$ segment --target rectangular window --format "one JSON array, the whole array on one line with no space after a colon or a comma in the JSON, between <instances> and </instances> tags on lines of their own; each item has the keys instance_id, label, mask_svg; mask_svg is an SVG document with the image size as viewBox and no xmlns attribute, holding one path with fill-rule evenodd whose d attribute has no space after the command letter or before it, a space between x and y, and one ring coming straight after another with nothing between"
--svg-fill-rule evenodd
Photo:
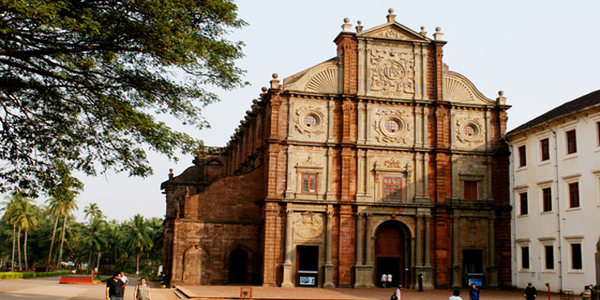
<instances>
[{"instance_id":1,"label":"rectangular window","mask_svg":"<svg viewBox=\"0 0 600 300\"><path fill-rule=\"evenodd\" d=\"M519 194L520 200L520 215L527 215L528 213L528 204L527 193L525 192Z\"/></svg>"},{"instance_id":2,"label":"rectangular window","mask_svg":"<svg viewBox=\"0 0 600 300\"><path fill-rule=\"evenodd\" d=\"M316 193L317 191L317 174L315 173L302 173L302 193Z\"/></svg>"},{"instance_id":3,"label":"rectangular window","mask_svg":"<svg viewBox=\"0 0 600 300\"><path fill-rule=\"evenodd\" d=\"M518 147L519 157L519 166L521 167L526 166L526 147L525 145Z\"/></svg>"},{"instance_id":4,"label":"rectangular window","mask_svg":"<svg viewBox=\"0 0 600 300\"><path fill-rule=\"evenodd\" d=\"M595 123L597 124L597 145L600 146L600 122Z\"/></svg>"},{"instance_id":5,"label":"rectangular window","mask_svg":"<svg viewBox=\"0 0 600 300\"><path fill-rule=\"evenodd\" d=\"M550 187L542 189L543 197L543 211L546 212L552 211L552 199L551 188Z\"/></svg>"},{"instance_id":6,"label":"rectangular window","mask_svg":"<svg viewBox=\"0 0 600 300\"><path fill-rule=\"evenodd\" d=\"M402 177L393 177L383 177L383 193L384 197L383 198L385 202L401 202L402 198Z\"/></svg>"},{"instance_id":7,"label":"rectangular window","mask_svg":"<svg viewBox=\"0 0 600 300\"><path fill-rule=\"evenodd\" d=\"M547 245L544 247L545 251L545 269L551 270L554 269L554 261L553 246L551 245Z\"/></svg>"},{"instance_id":8,"label":"rectangular window","mask_svg":"<svg viewBox=\"0 0 600 300\"><path fill-rule=\"evenodd\" d=\"M578 186L578 182L574 182L569 184L569 198L570 208L573 208L580 207L579 190Z\"/></svg>"},{"instance_id":9,"label":"rectangular window","mask_svg":"<svg viewBox=\"0 0 600 300\"><path fill-rule=\"evenodd\" d=\"M464 181L464 199L467 200L476 200L478 199L477 182L478 181Z\"/></svg>"},{"instance_id":10,"label":"rectangular window","mask_svg":"<svg viewBox=\"0 0 600 300\"><path fill-rule=\"evenodd\" d=\"M576 133L575 130L571 130L571 131L566 132L567 140L567 154L577 153L576 137Z\"/></svg>"},{"instance_id":11,"label":"rectangular window","mask_svg":"<svg viewBox=\"0 0 600 300\"><path fill-rule=\"evenodd\" d=\"M550 159L549 148L549 139L547 138L540 140L541 156L541 161L545 161Z\"/></svg>"},{"instance_id":12,"label":"rectangular window","mask_svg":"<svg viewBox=\"0 0 600 300\"><path fill-rule=\"evenodd\" d=\"M521 256L522 264L521 268L524 269L529 269L529 247L527 246L522 246L521 249Z\"/></svg>"},{"instance_id":13,"label":"rectangular window","mask_svg":"<svg viewBox=\"0 0 600 300\"><path fill-rule=\"evenodd\" d=\"M581 244L577 243L575 244L571 244L571 251L572 265L572 269L577 270L581 270L582 268L582 261Z\"/></svg>"}]
</instances>

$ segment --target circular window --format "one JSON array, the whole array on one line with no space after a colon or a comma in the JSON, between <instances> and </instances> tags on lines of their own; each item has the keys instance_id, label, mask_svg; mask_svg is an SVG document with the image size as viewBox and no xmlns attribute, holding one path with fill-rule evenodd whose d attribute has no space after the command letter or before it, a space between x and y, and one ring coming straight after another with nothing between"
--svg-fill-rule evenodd
<instances>
[{"instance_id":1,"label":"circular window","mask_svg":"<svg viewBox=\"0 0 600 300\"><path fill-rule=\"evenodd\" d=\"M386 130L391 133L395 133L399 131L400 129L400 125L397 120L391 119L390 119L386 121L385 126Z\"/></svg>"},{"instance_id":2,"label":"circular window","mask_svg":"<svg viewBox=\"0 0 600 300\"><path fill-rule=\"evenodd\" d=\"M309 114L305 116L304 121L304 125L307 127L313 127L317 125L318 121L317 117L316 116L312 114Z\"/></svg>"},{"instance_id":3,"label":"circular window","mask_svg":"<svg viewBox=\"0 0 600 300\"><path fill-rule=\"evenodd\" d=\"M477 135L477 129L471 124L464 126L463 131L464 135L469 136L467 137L472 137Z\"/></svg>"}]
</instances>

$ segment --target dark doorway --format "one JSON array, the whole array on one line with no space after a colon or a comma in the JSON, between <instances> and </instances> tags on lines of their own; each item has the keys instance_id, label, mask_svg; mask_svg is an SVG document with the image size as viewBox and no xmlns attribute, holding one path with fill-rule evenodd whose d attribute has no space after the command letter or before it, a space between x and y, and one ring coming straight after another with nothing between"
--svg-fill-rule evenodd
<instances>
[{"instance_id":1,"label":"dark doorway","mask_svg":"<svg viewBox=\"0 0 600 300\"><path fill-rule=\"evenodd\" d=\"M401 284L406 287L410 275L407 270L410 270L410 258L408 254L410 247L407 230L400 222L394 221L383 223L378 229L376 235L375 249L376 253L376 276L375 281L377 286L382 286L381 278L383 274L392 275L392 281L386 284L390 287Z\"/></svg>"},{"instance_id":2,"label":"dark doorway","mask_svg":"<svg viewBox=\"0 0 600 300\"><path fill-rule=\"evenodd\" d=\"M300 286L311 286L313 287L318 285L318 272L319 250L319 246L297 246L296 250L297 256L297 262L298 283L296 283Z\"/></svg>"},{"instance_id":3,"label":"dark doorway","mask_svg":"<svg viewBox=\"0 0 600 300\"><path fill-rule=\"evenodd\" d=\"M465 273L483 273L483 267L482 250L463 250L463 269Z\"/></svg>"},{"instance_id":4,"label":"dark doorway","mask_svg":"<svg viewBox=\"0 0 600 300\"><path fill-rule=\"evenodd\" d=\"M243 283L247 283L247 268L248 256L247 252L239 248L234 250L230 253L229 260L229 282L237 284Z\"/></svg>"}]
</instances>

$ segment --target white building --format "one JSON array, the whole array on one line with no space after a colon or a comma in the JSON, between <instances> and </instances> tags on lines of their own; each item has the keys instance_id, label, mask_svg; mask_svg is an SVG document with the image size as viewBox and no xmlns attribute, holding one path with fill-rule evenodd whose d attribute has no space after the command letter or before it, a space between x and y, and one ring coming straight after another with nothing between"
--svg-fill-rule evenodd
<instances>
[{"instance_id":1,"label":"white building","mask_svg":"<svg viewBox=\"0 0 600 300\"><path fill-rule=\"evenodd\" d=\"M512 283L522 289L531 281L538 290L545 289L545 283L549 283L552 291L572 291L578 295L586 284L600 284L600 99L600 89L562 105L510 131L506 136L511 148L510 172L512 215Z\"/></svg>"}]
</instances>

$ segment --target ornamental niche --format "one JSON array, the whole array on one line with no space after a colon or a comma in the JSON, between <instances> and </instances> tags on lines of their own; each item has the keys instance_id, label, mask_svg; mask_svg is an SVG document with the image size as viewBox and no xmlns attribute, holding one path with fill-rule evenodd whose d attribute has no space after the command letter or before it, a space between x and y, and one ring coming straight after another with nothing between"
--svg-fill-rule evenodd
<instances>
[{"instance_id":1,"label":"ornamental niche","mask_svg":"<svg viewBox=\"0 0 600 300\"><path fill-rule=\"evenodd\" d=\"M484 142L484 136L482 122L477 118L472 119L465 117L460 117L456 119L457 137L458 141L463 144L470 147L478 146Z\"/></svg>"},{"instance_id":2,"label":"ornamental niche","mask_svg":"<svg viewBox=\"0 0 600 300\"><path fill-rule=\"evenodd\" d=\"M369 94L380 96L407 98L412 98L415 93L415 74L413 57L411 52L399 50L389 47L374 47L369 49L368 66Z\"/></svg>"},{"instance_id":3,"label":"ornamental niche","mask_svg":"<svg viewBox=\"0 0 600 300\"><path fill-rule=\"evenodd\" d=\"M325 133L324 119L325 115L320 107L308 106L304 106L299 108L295 111L294 118L294 127L297 132L310 138L311 137L322 135Z\"/></svg>"}]
</instances>

